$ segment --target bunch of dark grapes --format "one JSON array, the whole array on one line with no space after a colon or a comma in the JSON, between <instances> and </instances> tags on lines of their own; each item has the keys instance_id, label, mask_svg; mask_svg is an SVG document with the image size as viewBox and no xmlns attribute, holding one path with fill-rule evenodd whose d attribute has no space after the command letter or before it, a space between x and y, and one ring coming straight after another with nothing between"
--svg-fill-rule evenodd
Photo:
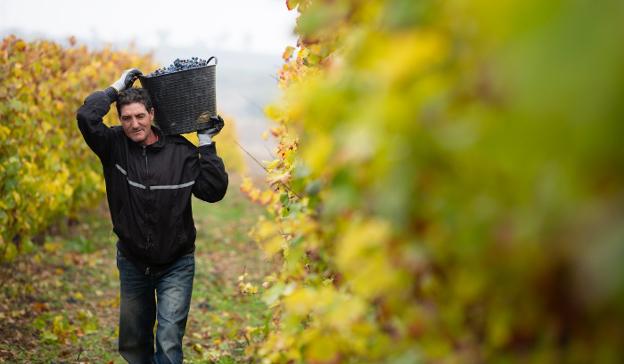
<instances>
[{"instance_id":1,"label":"bunch of dark grapes","mask_svg":"<svg viewBox=\"0 0 624 364\"><path fill-rule=\"evenodd\" d=\"M160 68L149 74L145 77L153 77L166 74L195 68L207 66L209 61L197 57L193 57L189 59L176 59L170 66Z\"/></svg>"}]
</instances>

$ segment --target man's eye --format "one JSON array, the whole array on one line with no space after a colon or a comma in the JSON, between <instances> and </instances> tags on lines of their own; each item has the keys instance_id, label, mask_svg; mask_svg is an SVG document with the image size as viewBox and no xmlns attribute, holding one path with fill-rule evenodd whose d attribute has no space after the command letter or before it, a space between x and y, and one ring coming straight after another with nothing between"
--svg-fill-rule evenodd
<instances>
[{"instance_id":1,"label":"man's eye","mask_svg":"<svg viewBox=\"0 0 624 364\"><path fill-rule=\"evenodd\" d=\"M137 115L137 119L144 119L145 118L145 114L139 114L141 115Z\"/></svg>"},{"instance_id":2,"label":"man's eye","mask_svg":"<svg viewBox=\"0 0 624 364\"><path fill-rule=\"evenodd\" d=\"M128 117L122 117L121 120L124 121L128 121L132 118Z\"/></svg>"}]
</instances>

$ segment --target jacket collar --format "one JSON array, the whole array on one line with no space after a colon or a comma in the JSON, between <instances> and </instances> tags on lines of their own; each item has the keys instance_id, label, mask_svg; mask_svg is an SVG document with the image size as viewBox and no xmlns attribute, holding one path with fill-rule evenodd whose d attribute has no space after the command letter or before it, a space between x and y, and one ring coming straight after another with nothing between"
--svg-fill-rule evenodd
<instances>
[{"instance_id":1,"label":"jacket collar","mask_svg":"<svg viewBox=\"0 0 624 364\"><path fill-rule=\"evenodd\" d=\"M160 148L164 147L165 143L165 137L166 137L158 127L154 125L152 125L152 129L154 133L158 136L158 140L154 143L149 146L150 147L157 148L161 149Z\"/></svg>"}]
</instances>

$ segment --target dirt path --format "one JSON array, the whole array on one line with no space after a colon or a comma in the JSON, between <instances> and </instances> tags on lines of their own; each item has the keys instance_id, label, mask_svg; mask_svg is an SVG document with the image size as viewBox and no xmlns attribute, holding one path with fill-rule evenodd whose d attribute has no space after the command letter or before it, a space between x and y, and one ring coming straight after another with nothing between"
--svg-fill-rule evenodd
<instances>
[{"instance_id":1,"label":"dirt path","mask_svg":"<svg viewBox=\"0 0 624 364\"><path fill-rule=\"evenodd\" d=\"M115 262L115 241L105 209L80 217L80 223L70 223L70 227L49 234L42 245L14 262L0 266L0 363L125 363L116 352L119 298L118 273ZM262 209L250 204L237 190L238 182L234 180L226 198L218 204L208 204L194 200L194 212L198 233L196 257L196 271L191 310L184 343L185 363L236 363L244 360L246 348L266 324L266 309L258 295L240 293L241 281L258 287L269 270L256 246L247 236L247 232Z\"/></svg>"}]
</instances>

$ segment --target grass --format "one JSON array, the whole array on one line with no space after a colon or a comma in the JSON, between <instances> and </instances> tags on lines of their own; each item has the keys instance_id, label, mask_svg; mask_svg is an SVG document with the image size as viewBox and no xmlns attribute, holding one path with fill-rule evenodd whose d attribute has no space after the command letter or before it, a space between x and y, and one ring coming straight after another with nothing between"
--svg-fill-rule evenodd
<instances>
[{"instance_id":1,"label":"grass","mask_svg":"<svg viewBox=\"0 0 624 364\"><path fill-rule=\"evenodd\" d=\"M119 295L119 280L115 260L115 238L105 206L84 214L78 222L70 222L57 233L46 236L43 244L30 253L18 257L16 261L0 266L0 362L13 363L124 363L117 350ZM198 233L196 244L196 272L190 313L184 343L185 363L234 363L247 362L249 357L245 350L262 336L269 320L268 311L257 294L243 294L239 289L239 282L250 283L259 288L263 278L272 269L246 234L263 210L245 199L238 190L238 181L234 177L226 198L217 204L210 204L197 200L193 201L194 216Z\"/></svg>"}]
</instances>

